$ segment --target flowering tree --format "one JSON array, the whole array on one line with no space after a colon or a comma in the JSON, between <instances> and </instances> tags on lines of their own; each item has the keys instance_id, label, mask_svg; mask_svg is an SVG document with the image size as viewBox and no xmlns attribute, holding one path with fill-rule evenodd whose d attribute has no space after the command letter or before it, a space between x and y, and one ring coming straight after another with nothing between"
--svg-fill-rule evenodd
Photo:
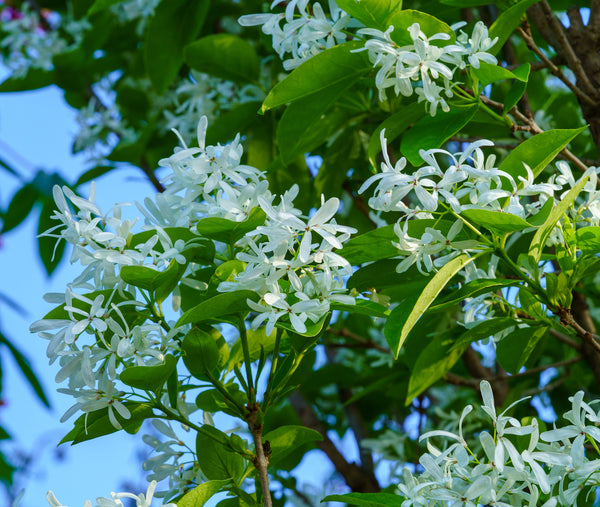
<instances>
[{"instance_id":1,"label":"flowering tree","mask_svg":"<svg viewBox=\"0 0 600 507\"><path fill-rule=\"evenodd\" d=\"M3 214L4 232L17 225L41 199L40 255L51 272L67 243L75 277L63 293L46 296L56 306L31 326L45 340L61 391L75 400L62 419L77 417L62 442L78 444L122 429L133 434L149 419L160 436L143 436L153 453L143 464L151 484L146 494L118 493L97 501L100 506L122 506L124 497L148 507L153 497L180 507L202 505L219 492L227 492L226 504L247 505L334 500L365 506L486 505L519 506L592 505L600 477L600 412L594 404L600 382L600 342L596 332L600 238L600 194L595 164L600 146L597 42L600 36L600 4L560 12L561 2L526 0L485 5L471 0L412 3L399 0L330 0L327 5L307 0L279 2L91 0L86 2L24 2L3 7L4 62L13 72L0 91L19 91L56 83L79 114L80 131L72 145L89 156L90 168L74 182L57 175L26 182ZM137 206L137 219L124 218L124 203L103 211L94 203L94 184L85 198L77 188L126 163L140 168L157 191ZM303 489L291 473L307 451L320 448L336 470L320 491ZM353 435L360 453L358 462L350 461L334 440L335 433ZM544 422L552 409L559 415L554 427ZM193 432L192 446L180 434ZM50 506L62 504L49 492Z\"/></svg>"}]
</instances>

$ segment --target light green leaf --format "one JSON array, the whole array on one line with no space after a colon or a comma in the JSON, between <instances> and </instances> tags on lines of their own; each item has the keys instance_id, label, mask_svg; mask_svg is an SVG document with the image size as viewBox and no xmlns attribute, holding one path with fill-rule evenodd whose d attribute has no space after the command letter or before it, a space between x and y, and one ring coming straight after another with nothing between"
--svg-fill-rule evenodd
<instances>
[{"instance_id":1,"label":"light green leaf","mask_svg":"<svg viewBox=\"0 0 600 507\"><path fill-rule=\"evenodd\" d=\"M388 143L390 143L413 124L426 115L426 111L421 103L412 103L402 108L398 111L387 118L383 123L378 126L370 137L368 149L368 157L371 164L373 172L378 172L377 156L382 150L380 139L380 134L381 130L385 129L385 136Z\"/></svg>"},{"instance_id":2,"label":"light green leaf","mask_svg":"<svg viewBox=\"0 0 600 507\"><path fill-rule=\"evenodd\" d=\"M401 152L408 160L412 164L417 166L424 163L418 152L422 149L425 150L438 148L449 139L460 131L473 118L479 106L475 105L466 107L457 107L453 108L448 112L438 112L434 117L427 115L416 122L413 127L404 134L401 144Z\"/></svg>"},{"instance_id":3,"label":"light green leaf","mask_svg":"<svg viewBox=\"0 0 600 507\"><path fill-rule=\"evenodd\" d=\"M600 253L600 227L596 226L582 227L576 231L577 242L577 246L583 253L593 255Z\"/></svg>"},{"instance_id":4,"label":"light green leaf","mask_svg":"<svg viewBox=\"0 0 600 507\"><path fill-rule=\"evenodd\" d=\"M425 312L443 289L456 274L475 258L463 254L456 257L443 266L428 283L421 294L411 297L394 309L389 316L384 329L385 336L396 358L397 358L401 348L409 333L420 318Z\"/></svg>"},{"instance_id":5,"label":"light green leaf","mask_svg":"<svg viewBox=\"0 0 600 507\"><path fill-rule=\"evenodd\" d=\"M152 366L131 366L125 369L120 373L119 378L126 385L143 390L157 392L161 390L167 380L176 369L178 359L169 353L164 359L163 364Z\"/></svg>"},{"instance_id":6,"label":"light green leaf","mask_svg":"<svg viewBox=\"0 0 600 507\"><path fill-rule=\"evenodd\" d=\"M250 362L253 362L259 359L263 350L265 354L270 354L273 350L277 332L274 330L270 335L266 335L266 327L260 327L256 330L247 329L247 339L249 352ZM243 349L241 339L239 339L232 345L229 364L229 369L232 370L235 365L238 365L244 361Z\"/></svg>"},{"instance_id":7,"label":"light green leaf","mask_svg":"<svg viewBox=\"0 0 600 507\"><path fill-rule=\"evenodd\" d=\"M527 81L527 78L523 79L521 75L518 75L505 68L498 65L494 65L484 62L480 62L480 68L472 68L472 72L479 80L481 86L484 87L492 83L507 79L516 79L520 81Z\"/></svg>"},{"instance_id":8,"label":"light green leaf","mask_svg":"<svg viewBox=\"0 0 600 507\"><path fill-rule=\"evenodd\" d=\"M235 314L240 314L247 313L249 310L246 300L249 299L256 301L260 298L254 291L243 290L232 292L219 294L200 303L193 308L185 312L176 323L175 328L190 323L197 323Z\"/></svg>"},{"instance_id":9,"label":"light green leaf","mask_svg":"<svg viewBox=\"0 0 600 507\"><path fill-rule=\"evenodd\" d=\"M202 507L210 498L230 484L231 480L210 480L199 485L195 488L187 493L177 501L177 507Z\"/></svg>"},{"instance_id":10,"label":"light green leaf","mask_svg":"<svg viewBox=\"0 0 600 507\"><path fill-rule=\"evenodd\" d=\"M496 356L499 363L503 369L512 374L518 373L520 369L527 361L532 352L534 351L538 343L547 333L549 327L541 326L533 327L518 328L513 331L507 336L501 339L496 346Z\"/></svg>"},{"instance_id":11,"label":"light green leaf","mask_svg":"<svg viewBox=\"0 0 600 507\"><path fill-rule=\"evenodd\" d=\"M498 36L498 40L492 48L488 52L494 55L498 54L515 29L521 24L523 16L528 8L540 0L522 0L503 11L489 29L489 37L493 39Z\"/></svg>"},{"instance_id":12,"label":"light green leaf","mask_svg":"<svg viewBox=\"0 0 600 507\"><path fill-rule=\"evenodd\" d=\"M388 21L389 25L393 25L394 29L390 35L393 41L397 43L399 46L412 45L413 41L407 29L415 23L419 23L420 29L429 37L439 33L444 33L448 34L450 38L444 41L434 40L431 44L444 46L452 43L456 40L456 35L449 25L435 17L424 12L410 9L405 9L396 12Z\"/></svg>"},{"instance_id":13,"label":"light green leaf","mask_svg":"<svg viewBox=\"0 0 600 507\"><path fill-rule=\"evenodd\" d=\"M355 265L363 263L391 257L399 255L398 248L392 245L392 241L397 241L397 237L391 225L375 229L349 240L338 253L344 257L350 264Z\"/></svg>"},{"instance_id":14,"label":"light green leaf","mask_svg":"<svg viewBox=\"0 0 600 507\"><path fill-rule=\"evenodd\" d=\"M351 41L326 50L314 56L303 63L273 88L263 103L262 108L263 112L278 106L295 101L316 93L320 93L344 83L348 80L367 73L372 69L365 52L350 52L363 46L359 41Z\"/></svg>"},{"instance_id":15,"label":"light green leaf","mask_svg":"<svg viewBox=\"0 0 600 507\"><path fill-rule=\"evenodd\" d=\"M263 442L270 442L271 453L269 464L275 466L288 455L302 445L316 441L323 440L323 436L318 431L301 426L291 425L286 426L281 426L267 433L263 437Z\"/></svg>"},{"instance_id":16,"label":"light green leaf","mask_svg":"<svg viewBox=\"0 0 600 507\"><path fill-rule=\"evenodd\" d=\"M518 179L519 176L526 178L527 174L524 164L528 165L535 176L539 175L544 168L555 158L557 154L565 148L569 142L588 127L582 127L578 129L555 129L540 133L526 140L510 152L500 165L499 170L506 172L511 175L518 186L524 185ZM503 179L503 188L512 190L512 186L507 179Z\"/></svg>"},{"instance_id":17,"label":"light green leaf","mask_svg":"<svg viewBox=\"0 0 600 507\"><path fill-rule=\"evenodd\" d=\"M384 32L390 25L389 20L394 14L402 9L402 0L336 0L337 5L352 17L363 23L366 27L378 29Z\"/></svg>"},{"instance_id":18,"label":"light green leaf","mask_svg":"<svg viewBox=\"0 0 600 507\"><path fill-rule=\"evenodd\" d=\"M220 33L204 37L186 46L184 50L184 57L187 64L194 69L223 79L241 83L257 82L260 70L260 64L259 59L252 45L245 40L235 35L227 33Z\"/></svg>"},{"instance_id":19,"label":"light green leaf","mask_svg":"<svg viewBox=\"0 0 600 507\"><path fill-rule=\"evenodd\" d=\"M185 0L162 0L158 5L149 23L144 40L143 53L145 68L154 88L160 96L164 93L176 77L183 62L184 47L194 40L202 28L205 19L210 5L209 0L198 0L192 3Z\"/></svg>"},{"instance_id":20,"label":"light green leaf","mask_svg":"<svg viewBox=\"0 0 600 507\"><path fill-rule=\"evenodd\" d=\"M587 176L579 181L566 195L551 212L543 225L536 231L529 248L529 256L533 264L537 265L539 262L548 237L558 222L567 210L574 202L587 182L588 178Z\"/></svg>"},{"instance_id":21,"label":"light green leaf","mask_svg":"<svg viewBox=\"0 0 600 507\"><path fill-rule=\"evenodd\" d=\"M333 495L329 495L320 501L323 502L329 501L342 502L351 505L356 505L360 507L400 507L404 497L388 493L346 493L348 494Z\"/></svg>"}]
</instances>

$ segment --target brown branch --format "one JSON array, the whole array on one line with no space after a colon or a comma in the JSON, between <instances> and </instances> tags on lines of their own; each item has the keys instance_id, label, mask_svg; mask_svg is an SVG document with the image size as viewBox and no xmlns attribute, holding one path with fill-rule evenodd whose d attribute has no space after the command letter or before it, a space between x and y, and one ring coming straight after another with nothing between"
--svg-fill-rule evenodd
<instances>
[{"instance_id":1,"label":"brown branch","mask_svg":"<svg viewBox=\"0 0 600 507\"><path fill-rule=\"evenodd\" d=\"M363 199L354 193L347 180L345 180L342 185L342 189L352 198L354 206L374 225L377 225L375 221L370 217L370 213L369 208L365 203Z\"/></svg>"},{"instance_id":2,"label":"brown branch","mask_svg":"<svg viewBox=\"0 0 600 507\"><path fill-rule=\"evenodd\" d=\"M353 492L379 492L381 488L374 475L367 473L354 463L349 463L337 448L328 436L326 430L317 416L313 408L299 392L295 392L290 395L289 400L299 417L303 425L319 432L324 437L322 441L317 442L318 448L325 453L334 466L337 471L344 479L346 483Z\"/></svg>"},{"instance_id":3,"label":"brown branch","mask_svg":"<svg viewBox=\"0 0 600 507\"><path fill-rule=\"evenodd\" d=\"M255 455L252 461L258 473L261 486L264 507L272 507L272 499L270 491L268 472L269 454L268 442L263 443L262 436L262 432L263 426L262 422L257 422L257 418L260 408L257 404L253 407L249 407L249 412L246 418L249 429L252 435L255 446Z\"/></svg>"},{"instance_id":4,"label":"brown branch","mask_svg":"<svg viewBox=\"0 0 600 507\"><path fill-rule=\"evenodd\" d=\"M575 52L565 32L565 28L555 15L546 0L542 0L540 3L541 8L549 22L549 26L553 30L558 41L562 49L568 65L575 75L578 84L581 88L585 89L585 93L593 96L597 96L597 92L596 88L592 83L587 75L579 58Z\"/></svg>"},{"instance_id":5,"label":"brown branch","mask_svg":"<svg viewBox=\"0 0 600 507\"><path fill-rule=\"evenodd\" d=\"M550 72L561 81L577 96L590 105L596 105L595 101L586 93L570 81L564 74L561 69L556 66L542 51L537 45L531 36L524 31L520 26L516 29L526 43L527 47L536 54L540 60L544 63Z\"/></svg>"}]
</instances>

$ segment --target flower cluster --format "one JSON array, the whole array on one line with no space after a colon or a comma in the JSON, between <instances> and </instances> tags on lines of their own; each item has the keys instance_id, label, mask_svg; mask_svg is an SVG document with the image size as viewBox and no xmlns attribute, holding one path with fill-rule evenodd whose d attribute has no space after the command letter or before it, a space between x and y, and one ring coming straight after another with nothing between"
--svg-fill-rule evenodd
<instances>
[{"instance_id":1,"label":"flower cluster","mask_svg":"<svg viewBox=\"0 0 600 507\"><path fill-rule=\"evenodd\" d=\"M399 484L397 493L404 498L402 507L436 505L442 506L459 504L465 506L490 505L513 507L540 505L547 507L576 505L583 496L592 494L600 484L600 429L596 426L600 419L600 413L593 410L590 404L584 402L582 390L571 397L572 407L563 417L572 424L541 433L536 418L525 424L506 414L518 401L497 415L491 385L483 380L480 385L483 401L482 409L492 422L494 432L482 431L477 435L478 442L468 443L463 434L463 420L474 408L470 405L466 406L460 418L458 434L443 430L432 431L422 435L421 440L427 440L428 452L420 456L419 463L425 472L415 476L406 468L403 473L403 482ZM441 437L450 443L444 448L437 448L431 441ZM586 451L583 444L588 444L593 451ZM595 452L597 456L593 459L588 455Z\"/></svg>"},{"instance_id":2,"label":"flower cluster","mask_svg":"<svg viewBox=\"0 0 600 507\"><path fill-rule=\"evenodd\" d=\"M266 34L272 36L273 47L282 59L288 54L292 55L282 63L286 70L291 70L298 67L301 63L324 50L346 41L347 37L344 30L352 18L338 7L334 0L329 0L329 16L319 2L311 3L307 0L293 0L286 3L285 13L272 13L245 15L239 18L239 23L243 26L251 26L262 25L262 31ZM271 5L271 10L283 1L275 0Z\"/></svg>"},{"instance_id":3,"label":"flower cluster","mask_svg":"<svg viewBox=\"0 0 600 507\"><path fill-rule=\"evenodd\" d=\"M151 507L155 489L157 484L156 481L152 481L149 486L146 493L142 493L137 495L127 492L111 493L110 498L104 497L97 498L94 507L123 507L126 505L131 505L130 500L135 500L135 507ZM57 498L51 490L47 495L47 501L51 507L66 507L56 499ZM167 504L163 504L162 507L177 507L175 503L169 503ZM92 502L88 500L84 503L84 507L92 507ZM127 504L123 503L122 499L126 499Z\"/></svg>"},{"instance_id":4,"label":"flower cluster","mask_svg":"<svg viewBox=\"0 0 600 507\"><path fill-rule=\"evenodd\" d=\"M54 55L79 45L84 31L89 28L89 23L85 20L72 20L67 15L63 18L59 15L48 10L44 9L39 13L29 7L27 3L23 3L19 10L8 5L0 10L0 18L2 25L3 38L0 42L0 46L3 50L3 62L12 72L12 76L16 78L23 77L27 72L29 68L37 68L51 71L53 67L52 59ZM70 46L61 35L58 28L68 34L73 41Z\"/></svg>"},{"instance_id":5,"label":"flower cluster","mask_svg":"<svg viewBox=\"0 0 600 507\"><path fill-rule=\"evenodd\" d=\"M449 33L438 33L428 38L417 22L413 24L407 29L413 44L400 46L390 37L395 28L391 25L385 32L367 27L358 31L360 35L371 37L365 42L364 49L368 50L370 59L374 66L379 67L376 77L376 83L381 101L385 100L387 88L393 88L396 95L411 96L415 91L419 102L425 101L428 112L434 117L439 106L445 111L449 111L449 106L445 99L452 97L452 80L457 69L464 69L467 63L478 69L481 61L496 65L497 59L487 52L498 39L489 39L487 27L480 21L475 26L471 37L461 31L454 44L437 45L435 41L448 41L452 38Z\"/></svg>"},{"instance_id":6,"label":"flower cluster","mask_svg":"<svg viewBox=\"0 0 600 507\"><path fill-rule=\"evenodd\" d=\"M339 207L339 198L330 198L310 218L301 216L301 212L292 205L299 188L295 185L281 197L278 203L274 204L274 196L266 195L258 197L259 205L266 214L267 219L264 225L249 233L247 241L249 250L238 254L238 259L247 263L245 270L237 276L235 282L223 282L218 290L227 291L245 289L253 290L261 296L261 305L248 300L250 307L259 313L251 325L254 329L267 320L267 334L271 333L277 320L284 315L288 316L294 329L300 333L306 332L306 319L316 323L329 311L331 302L354 304L354 297L339 293L344 289L343 277L353 273L350 264L332 249L342 247L342 243L348 239L355 229L337 224L333 218ZM320 243L315 241L320 235Z\"/></svg>"},{"instance_id":7,"label":"flower cluster","mask_svg":"<svg viewBox=\"0 0 600 507\"><path fill-rule=\"evenodd\" d=\"M422 272L429 272L442 266L459 253L485 248L484 243L461 236L463 221L460 215L469 210L485 210L505 213L527 220L535 216L550 197L555 199L555 205L576 182L566 162L557 162L560 176L552 175L546 183L535 183L533 171L525 164L526 177L520 176L516 179L511 175L495 166L496 155L485 156L482 148L493 146L492 141L482 140L467 144L463 151L451 152L441 149L420 150L419 154L426 164L411 171L407 166L407 161L403 156L392 165L387 149L387 141L383 129L380 136L384 160L381 164L381 171L367 179L358 190L360 194L376 183L374 194L369 200L369 206L379 212L396 212L402 215L393 228L398 238L397 246L404 258L397 268L400 273L415 263ZM597 174L594 168L585 175L590 177L583 190L581 202L576 209L569 211L577 222L588 224L599 224L600 194L597 190ZM451 226L445 229L438 227L427 227L418 238L410 235L411 219L433 218L444 214L456 217ZM474 277L482 277L478 273L473 273Z\"/></svg>"}]
</instances>

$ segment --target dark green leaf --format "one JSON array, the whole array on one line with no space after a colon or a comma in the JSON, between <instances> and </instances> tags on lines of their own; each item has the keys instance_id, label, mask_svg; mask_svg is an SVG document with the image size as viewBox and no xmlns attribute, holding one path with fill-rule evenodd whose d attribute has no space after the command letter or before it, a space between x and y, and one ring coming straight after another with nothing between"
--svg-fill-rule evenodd
<instances>
[{"instance_id":1,"label":"dark green leaf","mask_svg":"<svg viewBox=\"0 0 600 507\"><path fill-rule=\"evenodd\" d=\"M375 229L349 240L338 253L344 257L350 264L355 265L396 256L399 254L398 248L392 245L392 241L397 241L397 237L391 225Z\"/></svg>"},{"instance_id":2,"label":"dark green leaf","mask_svg":"<svg viewBox=\"0 0 600 507\"><path fill-rule=\"evenodd\" d=\"M276 337L276 331L274 330L271 334L267 336L265 327L260 327L256 330L247 330L247 338L250 361L253 362L259 359L263 350L265 354L272 353ZM244 357L241 339L239 339L232 345L229 366L230 371L235 366L240 364L244 361Z\"/></svg>"},{"instance_id":3,"label":"dark green leaf","mask_svg":"<svg viewBox=\"0 0 600 507\"><path fill-rule=\"evenodd\" d=\"M180 264L173 260L165 271L158 271L152 268L144 266L122 266L120 272L120 276L123 281L154 294L156 302L161 303L168 297L179 281L186 268L186 264Z\"/></svg>"},{"instance_id":4,"label":"dark green leaf","mask_svg":"<svg viewBox=\"0 0 600 507\"><path fill-rule=\"evenodd\" d=\"M176 77L183 62L184 48L195 39L202 27L210 5L209 0L199 0L190 3L186 0L163 0L158 5L146 31L144 43L144 60L146 71L154 87L158 94L163 94Z\"/></svg>"},{"instance_id":5,"label":"dark green leaf","mask_svg":"<svg viewBox=\"0 0 600 507\"><path fill-rule=\"evenodd\" d=\"M389 310L384 306L373 301L361 299L356 299L356 304L354 305L345 304L332 302L331 307L332 310L345 311L351 313L366 315L373 317L377 317L386 318L389 314Z\"/></svg>"},{"instance_id":6,"label":"dark green leaf","mask_svg":"<svg viewBox=\"0 0 600 507\"><path fill-rule=\"evenodd\" d=\"M478 108L477 104L472 106L452 108L449 112L438 112L434 117L427 115L416 122L413 127L404 134L401 145L401 152L408 160L412 164L416 166L420 165L423 161L419 154L420 149L426 150L438 148L450 138L459 132L473 118Z\"/></svg>"},{"instance_id":7,"label":"dark green leaf","mask_svg":"<svg viewBox=\"0 0 600 507\"><path fill-rule=\"evenodd\" d=\"M192 375L202 380L208 380L211 378L219 378L221 371L227 363L229 356L229 349L224 339L219 335L216 337L209 333L198 328L192 328L186 335L181 345L184 363Z\"/></svg>"},{"instance_id":8,"label":"dark green leaf","mask_svg":"<svg viewBox=\"0 0 600 507\"><path fill-rule=\"evenodd\" d=\"M447 45L452 43L456 40L456 35L449 25L435 17L429 14L415 10L408 9L398 11L388 19L389 24L394 26L391 36L392 40L400 46L407 45L412 45L413 41L407 29L414 23L419 23L420 29L429 37L439 33L446 33L451 37L446 41L433 40L433 44Z\"/></svg>"},{"instance_id":9,"label":"dark green leaf","mask_svg":"<svg viewBox=\"0 0 600 507\"><path fill-rule=\"evenodd\" d=\"M504 212L480 209L464 209L460 214L475 225L482 226L486 228L493 233L502 236L505 234L524 230L531 227L530 224L518 216L513 214Z\"/></svg>"},{"instance_id":10,"label":"dark green leaf","mask_svg":"<svg viewBox=\"0 0 600 507\"><path fill-rule=\"evenodd\" d=\"M342 502L351 505L356 505L360 507L400 507L405 499L401 496L387 493L346 493L348 494L334 495L329 495L322 500L322 502L331 501Z\"/></svg>"},{"instance_id":11,"label":"dark green leaf","mask_svg":"<svg viewBox=\"0 0 600 507\"><path fill-rule=\"evenodd\" d=\"M232 109L222 113L215 119L211 122L206 135L206 145L215 145L220 142L222 143L234 139L237 133L246 132L256 118L262 104L258 101L243 103Z\"/></svg>"},{"instance_id":12,"label":"dark green leaf","mask_svg":"<svg viewBox=\"0 0 600 507\"><path fill-rule=\"evenodd\" d=\"M488 52L495 55L500 51L515 29L521 24L523 16L528 8L540 0L522 0L503 11L489 29L489 37L493 39L498 36L498 40L492 48Z\"/></svg>"},{"instance_id":13,"label":"dark green leaf","mask_svg":"<svg viewBox=\"0 0 600 507\"><path fill-rule=\"evenodd\" d=\"M395 139L408 128L427 114L422 104L418 103L413 103L403 107L398 111L387 118L383 123L378 126L370 137L368 149L368 157L371 164L373 172L378 172L377 156L382 150L380 135L381 131L385 128L385 136L387 143L391 143Z\"/></svg>"},{"instance_id":14,"label":"dark green leaf","mask_svg":"<svg viewBox=\"0 0 600 507\"><path fill-rule=\"evenodd\" d=\"M241 83L257 82L260 70L260 62L252 45L245 40L232 34L220 33L204 37L186 46L184 52L184 57L187 64L194 69L223 79Z\"/></svg>"},{"instance_id":15,"label":"dark green leaf","mask_svg":"<svg viewBox=\"0 0 600 507\"><path fill-rule=\"evenodd\" d=\"M30 67L25 75L21 77L9 77L0 84L0 93L7 92L17 92L33 90L45 87L54 83L54 72L38 68Z\"/></svg>"},{"instance_id":16,"label":"dark green leaf","mask_svg":"<svg viewBox=\"0 0 600 507\"><path fill-rule=\"evenodd\" d=\"M22 223L27 217L33 208L39 195L33 183L29 182L22 186L14 195L3 218L3 222L1 232L5 233L13 229Z\"/></svg>"},{"instance_id":17,"label":"dark green leaf","mask_svg":"<svg viewBox=\"0 0 600 507\"><path fill-rule=\"evenodd\" d=\"M458 291L455 291L447 297L443 299L437 304L430 307L432 311L438 310L452 306L462 302L467 298L472 298L500 290L504 288L518 285L522 282L519 280L497 279L475 279L462 286Z\"/></svg>"},{"instance_id":18,"label":"dark green leaf","mask_svg":"<svg viewBox=\"0 0 600 507\"><path fill-rule=\"evenodd\" d=\"M501 339L496 346L496 356L499 363L506 371L512 374L518 373L536 347L541 338L547 333L548 327L539 326L537 327L530 327L518 328L513 331L507 336Z\"/></svg>"},{"instance_id":19,"label":"dark green leaf","mask_svg":"<svg viewBox=\"0 0 600 507\"><path fill-rule=\"evenodd\" d=\"M104 165L102 166L97 166L84 172L77 180L73 187L76 187L82 185L90 181L98 179L102 176L115 169L115 166Z\"/></svg>"},{"instance_id":20,"label":"dark green leaf","mask_svg":"<svg viewBox=\"0 0 600 507\"><path fill-rule=\"evenodd\" d=\"M90 16L96 13L109 8L114 5L124 2L124 0L95 0L93 4L89 9L86 16Z\"/></svg>"},{"instance_id":21,"label":"dark green leaf","mask_svg":"<svg viewBox=\"0 0 600 507\"><path fill-rule=\"evenodd\" d=\"M5 345L12 355L19 368L40 400L45 406L50 407L50 404L42 386L32 369L29 361L10 341L7 337L0 332L0 345Z\"/></svg>"},{"instance_id":22,"label":"dark green leaf","mask_svg":"<svg viewBox=\"0 0 600 507\"><path fill-rule=\"evenodd\" d=\"M517 77L511 86L505 97L503 111L505 115L516 105L523 95L526 90L529 77L530 67L530 63L526 63L513 70L513 72Z\"/></svg>"},{"instance_id":23,"label":"dark green leaf","mask_svg":"<svg viewBox=\"0 0 600 507\"><path fill-rule=\"evenodd\" d=\"M209 436L199 432L196 439L196 450L200 467L205 476L210 480L227 480L232 479L236 482L245 470L245 460L238 454L231 452L230 447L219 443ZM223 434L223 435L229 443L229 439Z\"/></svg>"}]
</instances>

